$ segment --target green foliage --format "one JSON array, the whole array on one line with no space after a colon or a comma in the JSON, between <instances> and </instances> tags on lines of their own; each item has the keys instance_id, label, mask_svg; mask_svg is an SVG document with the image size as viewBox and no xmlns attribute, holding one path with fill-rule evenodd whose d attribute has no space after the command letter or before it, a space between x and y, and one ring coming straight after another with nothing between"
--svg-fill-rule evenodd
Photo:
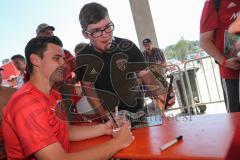
<instances>
[{"instance_id":1,"label":"green foliage","mask_svg":"<svg viewBox=\"0 0 240 160\"><path fill-rule=\"evenodd\" d=\"M186 59L185 60L186 55L190 54L194 54L199 52L203 50L200 47L199 41L198 40L194 41L183 40L185 39L182 36L181 38L176 44L168 46L164 49L164 54L167 59L172 59L172 58L176 59L180 61L185 61Z\"/></svg>"}]
</instances>

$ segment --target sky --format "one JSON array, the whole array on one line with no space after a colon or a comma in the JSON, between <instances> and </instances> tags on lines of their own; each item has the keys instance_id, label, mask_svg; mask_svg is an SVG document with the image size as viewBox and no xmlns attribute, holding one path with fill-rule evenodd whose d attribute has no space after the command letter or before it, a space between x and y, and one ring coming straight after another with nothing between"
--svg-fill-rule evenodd
<instances>
[{"instance_id":1,"label":"sky","mask_svg":"<svg viewBox=\"0 0 240 160\"><path fill-rule=\"evenodd\" d=\"M32 38L36 36L36 28L41 23L47 23L55 27L54 34L59 37L63 42L65 50L66 49L73 53L75 45L81 42L89 42L81 35L81 29L78 17L81 7L85 4L94 1L86 0L1 0L0 5L0 19L1 23L0 36L0 61L10 57L15 54L20 54L24 55L24 49L28 41ZM203 5L205 0L149 0L152 15L159 47L164 48L175 43L182 37L187 40L199 40L199 22ZM115 25L114 35L120 37L130 39L138 45L137 37L130 7L129 0L93 0L96 2L100 3L108 8L109 14L111 19Z\"/></svg>"}]
</instances>

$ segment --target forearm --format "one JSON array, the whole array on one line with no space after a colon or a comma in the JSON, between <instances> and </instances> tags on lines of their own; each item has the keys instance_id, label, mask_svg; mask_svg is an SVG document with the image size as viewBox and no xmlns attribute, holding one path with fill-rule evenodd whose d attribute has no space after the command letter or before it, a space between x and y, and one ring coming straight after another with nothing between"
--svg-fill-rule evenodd
<instances>
[{"instance_id":1,"label":"forearm","mask_svg":"<svg viewBox=\"0 0 240 160\"><path fill-rule=\"evenodd\" d=\"M78 141L92 138L97 137L103 135L104 135L104 125L102 124L98 124L100 125L84 126L80 126L70 125L69 128L69 141Z\"/></svg>"},{"instance_id":2,"label":"forearm","mask_svg":"<svg viewBox=\"0 0 240 160\"><path fill-rule=\"evenodd\" d=\"M211 35L214 34L210 32L208 33L204 33L200 35L200 44L201 48L202 48L212 57L220 64L222 64L222 63L225 58L223 54L222 54L218 48L217 49L214 43Z\"/></svg>"},{"instance_id":3,"label":"forearm","mask_svg":"<svg viewBox=\"0 0 240 160\"><path fill-rule=\"evenodd\" d=\"M81 151L81 152L67 154L66 157L66 159L71 160L105 160L109 159L114 156L117 152L121 150L120 144L117 141L113 139L109 141L97 146L96 147Z\"/></svg>"},{"instance_id":4,"label":"forearm","mask_svg":"<svg viewBox=\"0 0 240 160\"><path fill-rule=\"evenodd\" d=\"M110 158L116 153L125 147L121 144L119 140L115 139L112 139L108 141L99 145L83 150L79 150L78 152L70 153L66 153L59 142L54 143L49 145L42 149L36 152L34 155L38 160L84 160L106 160Z\"/></svg>"},{"instance_id":5,"label":"forearm","mask_svg":"<svg viewBox=\"0 0 240 160\"><path fill-rule=\"evenodd\" d=\"M104 109L100 100L98 97L97 93L96 92L93 84L86 83L82 83L83 85L82 89L83 88L84 95L86 96L89 103L93 108L99 115L104 115L106 114L106 110Z\"/></svg>"},{"instance_id":6,"label":"forearm","mask_svg":"<svg viewBox=\"0 0 240 160\"><path fill-rule=\"evenodd\" d=\"M148 86L148 90L154 95L157 96L162 94L166 92L167 92L167 88L161 84L155 76L149 71L142 71L138 74L142 81L143 81L144 85L147 85Z\"/></svg>"}]
</instances>

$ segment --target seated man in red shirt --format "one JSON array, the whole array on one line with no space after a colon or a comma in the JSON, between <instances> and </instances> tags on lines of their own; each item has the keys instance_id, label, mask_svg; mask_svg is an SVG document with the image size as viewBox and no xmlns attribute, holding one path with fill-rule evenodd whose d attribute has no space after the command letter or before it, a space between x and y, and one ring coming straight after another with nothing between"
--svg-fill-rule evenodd
<instances>
[{"instance_id":1,"label":"seated man in red shirt","mask_svg":"<svg viewBox=\"0 0 240 160\"><path fill-rule=\"evenodd\" d=\"M58 112L61 105L61 98L59 93L51 88L54 84L54 83L62 81L64 78L63 74L65 69L64 62L64 53L62 47L62 43L59 38L54 36L52 37L36 37L29 41L25 49L25 55L30 76L30 80L25 84L18 91L13 94L3 111L3 119L2 124L4 141L7 154L9 160L22 159L29 159L33 160L37 159L46 160L69 160L82 159L86 160L91 159L108 159L114 155L115 153L131 144L134 138L127 123L117 132L112 133L112 127L110 122L93 126L70 126L64 118L66 115ZM91 138L103 135L110 135L112 134L114 138L106 142L93 148L75 153L68 153L69 149L69 141L77 141Z\"/></svg>"}]
</instances>

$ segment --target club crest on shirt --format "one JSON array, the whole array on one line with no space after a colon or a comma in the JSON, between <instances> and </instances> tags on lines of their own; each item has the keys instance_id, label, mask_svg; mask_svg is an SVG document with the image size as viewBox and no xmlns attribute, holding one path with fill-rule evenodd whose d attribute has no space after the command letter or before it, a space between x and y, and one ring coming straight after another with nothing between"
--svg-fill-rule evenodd
<instances>
[{"instance_id":1,"label":"club crest on shirt","mask_svg":"<svg viewBox=\"0 0 240 160\"><path fill-rule=\"evenodd\" d=\"M127 59L118 59L116 62L116 64L119 70L121 71L125 71L127 68Z\"/></svg>"}]
</instances>

